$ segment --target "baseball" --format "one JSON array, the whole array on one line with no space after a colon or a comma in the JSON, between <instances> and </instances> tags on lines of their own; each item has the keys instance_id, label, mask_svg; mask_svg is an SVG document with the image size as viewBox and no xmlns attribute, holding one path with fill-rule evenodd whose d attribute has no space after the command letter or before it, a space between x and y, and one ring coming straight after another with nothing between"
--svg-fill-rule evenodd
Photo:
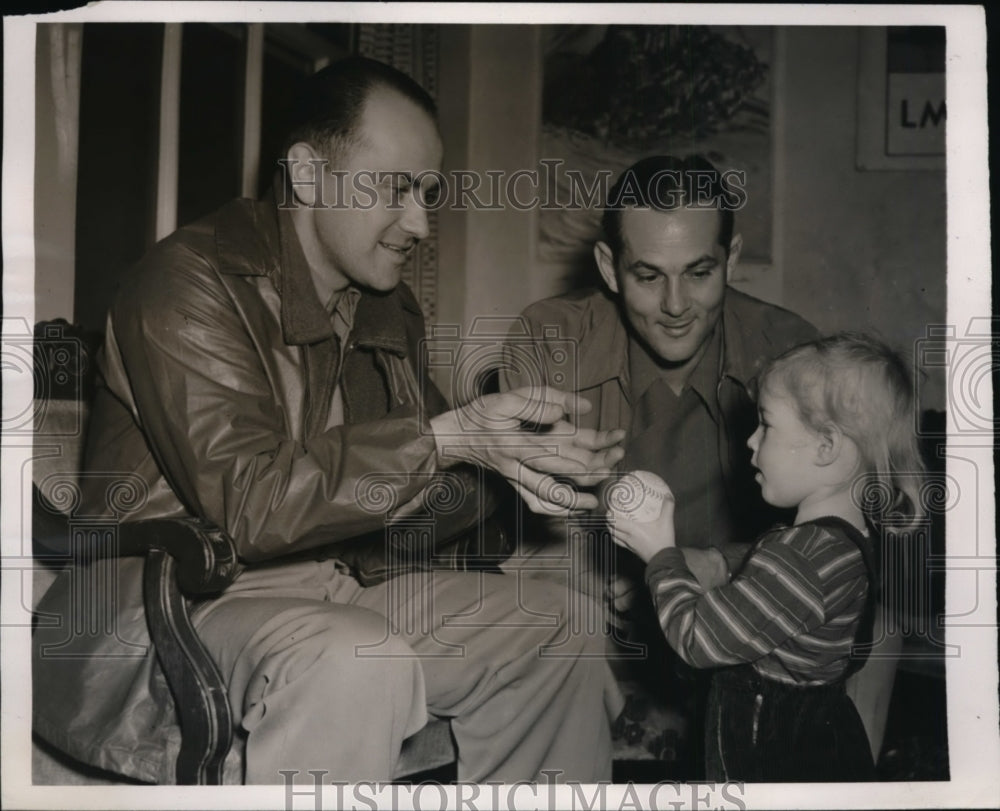
<instances>
[{"instance_id":1,"label":"baseball","mask_svg":"<svg viewBox=\"0 0 1000 811\"><path fill-rule=\"evenodd\" d=\"M669 488L659 476L647 471L635 471L623 475L612 483L606 493L607 505L616 520L629 520L642 523L650 522L659 517L664 500L670 493Z\"/></svg>"}]
</instances>

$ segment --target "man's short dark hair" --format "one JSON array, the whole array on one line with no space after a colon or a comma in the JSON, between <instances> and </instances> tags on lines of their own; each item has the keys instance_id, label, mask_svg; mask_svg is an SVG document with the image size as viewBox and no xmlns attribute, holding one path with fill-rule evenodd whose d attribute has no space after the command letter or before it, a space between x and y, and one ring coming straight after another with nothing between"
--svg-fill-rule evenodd
<instances>
[{"instance_id":1,"label":"man's short dark hair","mask_svg":"<svg viewBox=\"0 0 1000 811\"><path fill-rule=\"evenodd\" d=\"M379 88L394 90L413 102L434 119L437 113L435 102L423 87L406 74L384 63L364 57L355 56L339 60L320 70L305 81L299 92L288 133L282 146L282 157L295 142L304 141L325 152L332 160L336 160L346 147L357 141L357 128L365 102L372 91Z\"/></svg>"},{"instance_id":2,"label":"man's short dark hair","mask_svg":"<svg viewBox=\"0 0 1000 811\"><path fill-rule=\"evenodd\" d=\"M610 190L602 218L602 226L613 257L617 260L623 248L621 225L623 210L627 208L650 208L661 211L669 211L688 206L716 209L721 217L717 240L728 256L734 229L734 216L731 191L717 168L703 156L698 155L682 158L672 156L658 155L641 159L623 172Z\"/></svg>"}]
</instances>

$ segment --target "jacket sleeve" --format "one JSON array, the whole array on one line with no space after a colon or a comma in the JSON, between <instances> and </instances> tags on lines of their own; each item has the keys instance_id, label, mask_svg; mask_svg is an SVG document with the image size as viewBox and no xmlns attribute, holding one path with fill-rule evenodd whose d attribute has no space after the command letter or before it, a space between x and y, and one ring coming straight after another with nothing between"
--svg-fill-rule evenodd
<instances>
[{"instance_id":1,"label":"jacket sleeve","mask_svg":"<svg viewBox=\"0 0 1000 811\"><path fill-rule=\"evenodd\" d=\"M798 551L783 543L763 544L748 560L745 569L726 585L705 591L688 569L678 548L665 549L655 555L647 566L646 577L661 626L672 648L690 665L703 668L751 662L768 654L788 639L819 627L825 620L823 585L813 565Z\"/></svg>"},{"instance_id":2,"label":"jacket sleeve","mask_svg":"<svg viewBox=\"0 0 1000 811\"><path fill-rule=\"evenodd\" d=\"M225 529L234 539L240 557L251 562L349 538L381 528L386 510L413 499L437 467L434 437L418 417L410 416L339 426L302 441L292 438L282 407L272 393L283 381L269 379L252 336L223 286L212 273L205 273L201 256L175 256L169 272L151 276L140 271L125 294L118 297L109 320L108 355L112 376L127 382L119 393L131 410L164 477L188 510ZM381 490L365 494L366 474L395 473Z\"/></svg>"}]
</instances>

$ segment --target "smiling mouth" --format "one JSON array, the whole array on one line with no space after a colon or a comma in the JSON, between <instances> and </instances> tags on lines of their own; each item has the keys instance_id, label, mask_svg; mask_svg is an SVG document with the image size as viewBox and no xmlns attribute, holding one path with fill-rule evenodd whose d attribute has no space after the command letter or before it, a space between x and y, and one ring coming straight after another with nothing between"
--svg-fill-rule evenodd
<instances>
[{"instance_id":1,"label":"smiling mouth","mask_svg":"<svg viewBox=\"0 0 1000 811\"><path fill-rule=\"evenodd\" d=\"M404 246L395 245L381 241L377 244L384 248L405 257L410 254L415 246L415 242Z\"/></svg>"},{"instance_id":2,"label":"smiling mouth","mask_svg":"<svg viewBox=\"0 0 1000 811\"><path fill-rule=\"evenodd\" d=\"M692 320L681 324L661 324L661 327L668 335L677 336L685 334L695 322Z\"/></svg>"}]
</instances>

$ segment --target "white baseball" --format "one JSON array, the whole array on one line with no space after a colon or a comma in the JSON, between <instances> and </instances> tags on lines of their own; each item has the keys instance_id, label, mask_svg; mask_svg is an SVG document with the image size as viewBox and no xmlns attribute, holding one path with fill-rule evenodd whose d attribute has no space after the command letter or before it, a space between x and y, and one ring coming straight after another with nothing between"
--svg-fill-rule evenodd
<instances>
[{"instance_id":1,"label":"white baseball","mask_svg":"<svg viewBox=\"0 0 1000 811\"><path fill-rule=\"evenodd\" d=\"M658 475L645 471L635 471L624 475L612 485L608 493L608 507L616 519L644 523L652 521L659 517L664 500L669 495L669 489Z\"/></svg>"}]
</instances>

